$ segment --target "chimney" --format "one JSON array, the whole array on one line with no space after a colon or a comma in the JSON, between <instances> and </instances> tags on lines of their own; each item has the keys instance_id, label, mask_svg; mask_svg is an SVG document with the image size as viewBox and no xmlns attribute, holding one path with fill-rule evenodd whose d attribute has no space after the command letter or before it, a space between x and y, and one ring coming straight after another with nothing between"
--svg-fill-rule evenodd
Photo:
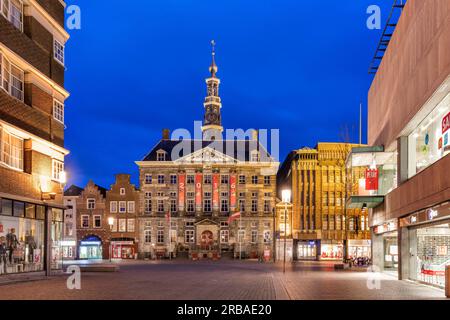
<instances>
[{"instance_id":1,"label":"chimney","mask_svg":"<svg viewBox=\"0 0 450 320\"><path fill-rule=\"evenodd\" d=\"M170 132L170 130L168 129L163 129L162 134L162 139L165 140L170 140L169 138Z\"/></svg>"}]
</instances>

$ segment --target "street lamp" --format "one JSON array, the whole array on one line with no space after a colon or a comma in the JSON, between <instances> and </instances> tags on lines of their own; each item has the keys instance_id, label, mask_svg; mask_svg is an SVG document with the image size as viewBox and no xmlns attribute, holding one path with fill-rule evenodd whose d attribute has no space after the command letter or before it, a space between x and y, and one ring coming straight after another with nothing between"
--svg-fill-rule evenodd
<instances>
[{"instance_id":1,"label":"street lamp","mask_svg":"<svg viewBox=\"0 0 450 320\"><path fill-rule=\"evenodd\" d=\"M286 252L287 232L287 216L288 204L290 203L291 199L291 190L285 189L286 190L282 190L282 202L283 200L285 206L284 215L284 248L283 267L283 273L285 273L286 261Z\"/></svg>"},{"instance_id":2,"label":"street lamp","mask_svg":"<svg viewBox=\"0 0 450 320\"><path fill-rule=\"evenodd\" d=\"M110 232L111 234L112 232L112 231L114 223L114 219L113 217L109 217L108 220L108 224L110 228ZM110 251L109 258L110 256L110 262L112 262L112 244L111 240L112 238L110 233Z\"/></svg>"}]
</instances>

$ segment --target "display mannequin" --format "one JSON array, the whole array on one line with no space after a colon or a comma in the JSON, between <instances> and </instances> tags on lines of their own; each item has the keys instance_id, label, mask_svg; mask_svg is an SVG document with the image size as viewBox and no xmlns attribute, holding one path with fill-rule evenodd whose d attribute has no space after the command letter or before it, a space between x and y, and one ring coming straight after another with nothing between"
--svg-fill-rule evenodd
<instances>
[{"instance_id":1,"label":"display mannequin","mask_svg":"<svg viewBox=\"0 0 450 320\"><path fill-rule=\"evenodd\" d=\"M29 252L28 259L29 262L32 263L34 262L34 251L37 247L34 237L31 231L27 231L26 233L25 240L25 244L28 245Z\"/></svg>"},{"instance_id":2,"label":"display mannequin","mask_svg":"<svg viewBox=\"0 0 450 320\"><path fill-rule=\"evenodd\" d=\"M0 264L2 264L4 272L5 273L7 273L7 252L6 239L3 235L1 238L0 236Z\"/></svg>"},{"instance_id":3,"label":"display mannequin","mask_svg":"<svg viewBox=\"0 0 450 320\"><path fill-rule=\"evenodd\" d=\"M9 233L6 236L7 247L9 250L9 261L11 264L13 263L12 258L13 258L13 254L19 244L17 237L15 234L15 228L11 228Z\"/></svg>"}]
</instances>

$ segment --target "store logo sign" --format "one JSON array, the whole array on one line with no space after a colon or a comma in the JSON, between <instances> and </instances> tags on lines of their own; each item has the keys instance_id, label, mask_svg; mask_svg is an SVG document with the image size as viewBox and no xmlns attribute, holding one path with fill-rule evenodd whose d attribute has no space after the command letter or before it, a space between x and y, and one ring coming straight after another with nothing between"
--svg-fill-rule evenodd
<instances>
[{"instance_id":1,"label":"store logo sign","mask_svg":"<svg viewBox=\"0 0 450 320\"><path fill-rule=\"evenodd\" d=\"M438 216L438 212L437 211L432 209L428 209L427 212L428 219L431 220Z\"/></svg>"},{"instance_id":2,"label":"store logo sign","mask_svg":"<svg viewBox=\"0 0 450 320\"><path fill-rule=\"evenodd\" d=\"M450 129L450 112L445 116L444 117L442 121L442 134L443 134Z\"/></svg>"},{"instance_id":3,"label":"store logo sign","mask_svg":"<svg viewBox=\"0 0 450 320\"><path fill-rule=\"evenodd\" d=\"M410 220L410 224L411 222L412 224L417 222L417 216L411 216Z\"/></svg>"}]
</instances>

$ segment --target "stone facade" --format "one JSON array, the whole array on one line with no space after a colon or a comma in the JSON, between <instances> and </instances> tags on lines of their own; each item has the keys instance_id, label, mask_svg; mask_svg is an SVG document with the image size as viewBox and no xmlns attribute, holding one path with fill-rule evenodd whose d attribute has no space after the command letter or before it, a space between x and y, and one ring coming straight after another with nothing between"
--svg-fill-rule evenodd
<instances>
[{"instance_id":1,"label":"stone facade","mask_svg":"<svg viewBox=\"0 0 450 320\"><path fill-rule=\"evenodd\" d=\"M350 209L345 207L346 195L346 173L345 162L351 148L358 145L342 143L319 143L315 149L305 148L292 152L284 162L278 174L278 192L280 197L282 188L292 189L292 222L288 222L288 229L292 229L293 249L293 259L342 259L346 254L349 244L349 240L358 240L360 246L370 246L367 242L370 238L370 233L368 225L368 210ZM281 207L277 216L282 220L283 215L283 208ZM326 246L327 250L321 250Z\"/></svg>"}]
</instances>

